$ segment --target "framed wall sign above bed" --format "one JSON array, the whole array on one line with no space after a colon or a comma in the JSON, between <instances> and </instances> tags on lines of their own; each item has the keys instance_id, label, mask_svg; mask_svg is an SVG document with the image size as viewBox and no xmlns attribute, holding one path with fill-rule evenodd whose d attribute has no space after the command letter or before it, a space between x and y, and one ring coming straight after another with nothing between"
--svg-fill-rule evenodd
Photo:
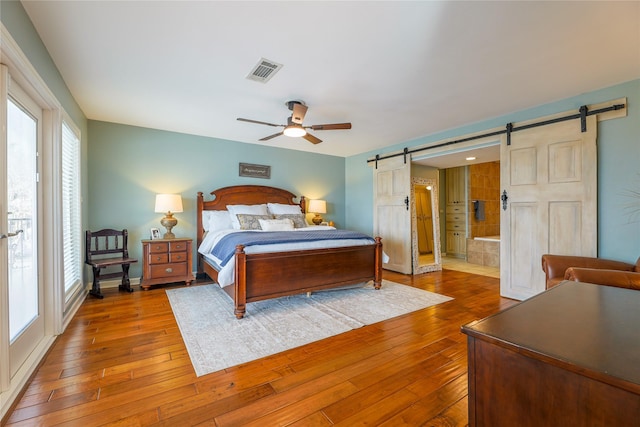
<instances>
[{"instance_id":1,"label":"framed wall sign above bed","mask_svg":"<svg viewBox=\"0 0 640 427\"><path fill-rule=\"evenodd\" d=\"M254 177L259 178L270 179L271 171L271 166L266 165L262 165L243 163L239 163L239 176L244 177Z\"/></svg>"},{"instance_id":2,"label":"framed wall sign above bed","mask_svg":"<svg viewBox=\"0 0 640 427\"><path fill-rule=\"evenodd\" d=\"M241 319L244 315L247 303L267 299L372 281L376 289L380 289L382 278L382 243L379 237L373 238L364 234L346 230L337 230L332 227L308 227L304 215L306 211L306 198L300 197L300 202L295 202L296 196L291 192L273 187L249 185L220 188L211 192L213 200L205 201L203 193L199 192L197 198L197 218L198 276L202 278L206 274L220 285L233 299L235 316Z\"/></svg>"}]
</instances>

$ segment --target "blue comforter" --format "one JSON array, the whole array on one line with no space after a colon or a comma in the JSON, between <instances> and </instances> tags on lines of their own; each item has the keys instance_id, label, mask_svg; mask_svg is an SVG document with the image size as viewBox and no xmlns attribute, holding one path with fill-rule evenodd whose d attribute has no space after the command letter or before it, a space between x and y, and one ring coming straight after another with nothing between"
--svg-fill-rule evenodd
<instances>
[{"instance_id":1,"label":"blue comforter","mask_svg":"<svg viewBox=\"0 0 640 427\"><path fill-rule=\"evenodd\" d=\"M223 236L210 253L220 260L223 267L234 255L237 244L246 246L272 244L303 242L309 241L328 240L365 239L371 242L376 242L373 238L365 234L353 231L345 230L331 230L319 231L276 231L272 232L256 231L249 231L233 233Z\"/></svg>"}]
</instances>

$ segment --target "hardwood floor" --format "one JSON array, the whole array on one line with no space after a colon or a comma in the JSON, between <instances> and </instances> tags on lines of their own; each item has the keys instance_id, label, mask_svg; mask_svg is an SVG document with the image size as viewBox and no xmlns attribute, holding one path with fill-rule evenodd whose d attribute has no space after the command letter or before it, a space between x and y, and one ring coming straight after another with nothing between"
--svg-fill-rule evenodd
<instances>
[{"instance_id":1,"label":"hardwood floor","mask_svg":"<svg viewBox=\"0 0 640 427\"><path fill-rule=\"evenodd\" d=\"M92 426L183 425L214 426L355 426L360 425L463 426L467 424L467 377L466 336L460 333L461 325L487 316L516 302L499 297L499 279L455 271L445 270L413 277L385 271L383 278L454 297L451 301L258 360L201 377L196 377L163 287L129 294L107 289L103 300L87 299L63 335L59 337L12 412L5 420L7 426L38 425Z\"/></svg>"}]
</instances>

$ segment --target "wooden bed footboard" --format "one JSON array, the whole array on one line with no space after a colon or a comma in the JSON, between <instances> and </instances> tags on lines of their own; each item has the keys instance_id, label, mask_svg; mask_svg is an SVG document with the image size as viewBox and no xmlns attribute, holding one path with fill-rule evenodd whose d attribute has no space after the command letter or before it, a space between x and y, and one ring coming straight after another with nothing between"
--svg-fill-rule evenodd
<instances>
[{"instance_id":1,"label":"wooden bed footboard","mask_svg":"<svg viewBox=\"0 0 640 427\"><path fill-rule=\"evenodd\" d=\"M251 302L367 282L372 280L375 289L380 289L382 278L382 243L380 237L375 237L376 244L334 248L250 254L246 254L242 245L237 246L235 256L235 272L236 284L224 288L232 297L235 303L234 312L237 318L242 318L246 311L246 303Z\"/></svg>"}]
</instances>

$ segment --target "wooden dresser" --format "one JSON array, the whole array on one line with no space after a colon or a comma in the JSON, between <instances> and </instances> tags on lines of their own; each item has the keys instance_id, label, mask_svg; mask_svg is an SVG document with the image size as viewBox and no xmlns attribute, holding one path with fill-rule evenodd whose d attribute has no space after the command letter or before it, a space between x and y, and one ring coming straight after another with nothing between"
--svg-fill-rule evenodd
<instances>
[{"instance_id":1,"label":"wooden dresser","mask_svg":"<svg viewBox=\"0 0 640 427\"><path fill-rule=\"evenodd\" d=\"M640 426L640 311L640 291L571 281L566 281L553 288L485 319L463 326L462 331L468 336L469 392L469 426L505 427L602 426Z\"/></svg>"},{"instance_id":2,"label":"wooden dresser","mask_svg":"<svg viewBox=\"0 0 640 427\"><path fill-rule=\"evenodd\" d=\"M188 238L175 238L171 239L142 240L143 248L143 274L140 283L142 289L147 290L153 285L177 282L185 282L189 286L194 279L192 271L192 239Z\"/></svg>"}]
</instances>

